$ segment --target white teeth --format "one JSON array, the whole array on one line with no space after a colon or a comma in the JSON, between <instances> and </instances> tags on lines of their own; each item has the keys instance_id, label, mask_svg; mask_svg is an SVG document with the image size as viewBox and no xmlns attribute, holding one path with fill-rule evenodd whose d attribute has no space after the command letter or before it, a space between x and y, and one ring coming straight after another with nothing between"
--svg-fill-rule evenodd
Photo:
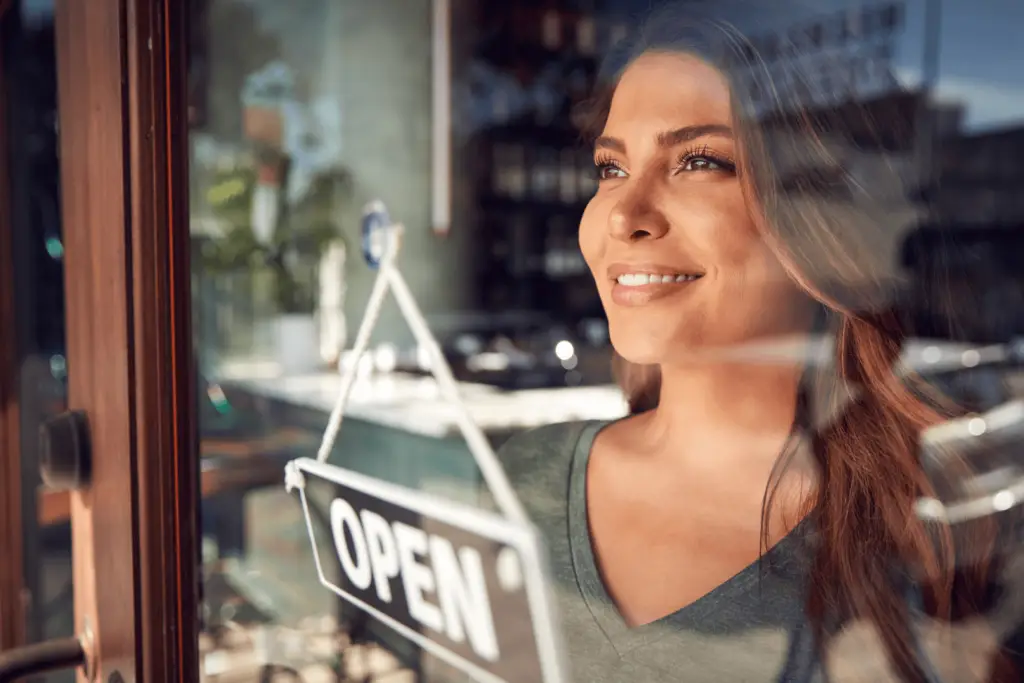
<instances>
[{"instance_id":1,"label":"white teeth","mask_svg":"<svg viewBox=\"0 0 1024 683\"><path fill-rule=\"evenodd\" d=\"M686 275L682 274L678 275L665 275L637 273L635 274L627 274L621 275L617 278L617 282L622 285L629 286L641 286L649 284L656 284L690 281L698 279L701 276L692 274Z\"/></svg>"}]
</instances>

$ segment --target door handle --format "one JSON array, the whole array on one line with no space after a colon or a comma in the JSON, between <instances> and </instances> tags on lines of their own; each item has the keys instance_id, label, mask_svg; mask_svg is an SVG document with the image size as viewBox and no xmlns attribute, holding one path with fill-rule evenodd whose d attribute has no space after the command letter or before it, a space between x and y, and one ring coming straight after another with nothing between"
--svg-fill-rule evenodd
<instances>
[{"instance_id":1,"label":"door handle","mask_svg":"<svg viewBox=\"0 0 1024 683\"><path fill-rule=\"evenodd\" d=\"M86 663L86 654L82 642L76 637L52 640L41 643L24 646L0 652L0 683L11 683L21 678L52 671L79 667Z\"/></svg>"},{"instance_id":2,"label":"door handle","mask_svg":"<svg viewBox=\"0 0 1024 683\"><path fill-rule=\"evenodd\" d=\"M39 429L39 462L41 479L49 490L80 490L88 485L91 472L91 448L88 417L84 411L67 411L43 420Z\"/></svg>"}]
</instances>

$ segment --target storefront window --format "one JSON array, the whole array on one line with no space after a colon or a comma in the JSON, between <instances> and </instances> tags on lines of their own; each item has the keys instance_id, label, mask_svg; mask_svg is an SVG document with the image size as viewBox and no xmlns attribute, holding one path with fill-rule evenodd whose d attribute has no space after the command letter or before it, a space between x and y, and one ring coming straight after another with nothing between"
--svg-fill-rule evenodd
<instances>
[{"instance_id":1,"label":"storefront window","mask_svg":"<svg viewBox=\"0 0 1024 683\"><path fill-rule=\"evenodd\" d=\"M193 20L191 173L194 305L200 366L202 451L205 491L202 513L205 563L203 673L211 681L259 670L264 677L279 674L364 676L418 666L418 655L407 643L373 627L320 586L301 507L284 489L283 467L290 458L315 452L334 396L345 347L350 345L375 274L362 261L359 222L363 205L379 197L408 227L409 280L431 314L458 309L471 287L455 265L465 252L465 236L445 242L432 232L431 58L434 51L431 3L352 3L315 0L302 6L213 0L195 4ZM394 377L390 370L415 364L416 350L393 305L386 310L355 397L369 416L346 427L339 448L358 450L353 466L415 485L426 475L411 471L406 450L433 449L441 464L439 488L448 476L475 496L472 462L450 435L402 427L401 405L436 393L421 376ZM309 491L314 527L330 541L329 490ZM327 544L321 552L329 576L339 570Z\"/></svg>"},{"instance_id":2,"label":"storefront window","mask_svg":"<svg viewBox=\"0 0 1024 683\"><path fill-rule=\"evenodd\" d=\"M979 497L992 513L1015 514L1018 466L1004 458L987 459L950 435L1018 424L1016 354L1007 344L1021 334L1022 284L1017 232L1024 208L1015 191L1024 107L1017 70L1016 5L1005 1L981 8L948 0L804 3L540 1L486 5L458 0L191 0L190 175L193 307L200 390L204 604L201 648L204 679L399 680L531 680L542 664L513 661L503 648L523 625L527 659L547 649L499 589L542 566L565 661L579 681L813 680L821 663L857 681L890 665L898 670L954 633L954 660L1006 665L990 642L1020 640L1010 605L1015 547L995 526L984 592L958 594L956 629L924 618L920 640L900 619L939 609L926 589L981 565L944 563L928 550L936 511ZM397 266L452 372L467 413L493 450L546 551L529 567L492 547L496 568L478 593L447 591L438 575L417 574L419 598L409 598L415 562L345 518L340 484L307 476L302 498L285 488L285 465L317 454L350 367L356 373L343 423L325 464L423 498L492 514L508 511L460 430L460 414L431 375L440 365L392 298L386 299L363 358L351 352L380 271L366 262L363 215L381 205L403 230ZM327 590L362 583L392 609L418 615L422 628L411 635L393 624L401 618ZM495 631L467 632L448 619L475 596L493 598ZM958 518L951 534L982 538L974 519ZM880 647L871 628L893 627Z\"/></svg>"}]
</instances>

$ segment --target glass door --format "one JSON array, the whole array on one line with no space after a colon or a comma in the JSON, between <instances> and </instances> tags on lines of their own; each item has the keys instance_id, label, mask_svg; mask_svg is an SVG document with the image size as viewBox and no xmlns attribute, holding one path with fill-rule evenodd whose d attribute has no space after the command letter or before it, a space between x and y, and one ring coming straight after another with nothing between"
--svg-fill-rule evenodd
<instances>
[{"instance_id":1,"label":"glass door","mask_svg":"<svg viewBox=\"0 0 1024 683\"><path fill-rule=\"evenodd\" d=\"M67 411L67 374L64 307L63 248L59 187L56 62L53 4L8 2L0 10L0 331L0 463L1 547L6 558L0 573L0 650L74 636L70 517L70 497L67 491L49 489L42 484L39 471L42 454L38 432Z\"/></svg>"},{"instance_id":2,"label":"glass door","mask_svg":"<svg viewBox=\"0 0 1024 683\"><path fill-rule=\"evenodd\" d=\"M325 580L339 584L341 567L333 544L329 508L335 493L326 480L308 485L309 520L297 495L284 490L284 467L292 458L315 455L340 384L339 366L345 363L376 274L362 259L360 216L367 203L382 199L395 219L405 224L403 272L428 317L458 309L469 299L471 270L461 266L471 244L469 230L449 229L450 168L449 2L307 0L295 5L270 1L192 0L190 20L190 249L197 366L203 594L200 670L204 680L441 681L444 668L407 639L340 599L319 582L317 550ZM410 331L392 301L386 304L352 399L357 406L346 420L333 462L386 481L472 503L481 501L477 469L459 433L420 411L439 399L437 385L425 373ZM312 546L306 522L317 536L317 549Z\"/></svg>"},{"instance_id":3,"label":"glass door","mask_svg":"<svg viewBox=\"0 0 1024 683\"><path fill-rule=\"evenodd\" d=\"M186 301L190 278L174 231L184 225L186 190L184 122L186 116L185 15L180 3L139 0L28 2L0 2L2 110L0 180L0 399L0 462L3 514L0 543L15 558L0 570L0 681L59 669L84 681L194 681L198 603L195 541L197 464L182 454L194 454L190 311ZM62 580L54 596L49 584Z\"/></svg>"}]
</instances>

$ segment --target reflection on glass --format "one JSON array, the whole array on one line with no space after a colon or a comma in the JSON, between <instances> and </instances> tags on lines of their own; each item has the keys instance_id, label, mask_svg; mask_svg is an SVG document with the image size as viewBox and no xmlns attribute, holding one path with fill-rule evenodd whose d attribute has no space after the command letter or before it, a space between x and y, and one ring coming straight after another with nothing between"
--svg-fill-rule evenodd
<instances>
[{"instance_id":1,"label":"reflection on glass","mask_svg":"<svg viewBox=\"0 0 1024 683\"><path fill-rule=\"evenodd\" d=\"M550 0L475 10L454 1L451 31L433 31L431 3L332 1L194 0L191 159L193 298L200 378L204 592L202 648L204 679L400 680L443 681L466 678L319 585L302 507L283 489L283 463L316 453L375 276L362 261L358 217L366 203L381 198L407 231L400 265L441 343L474 419L504 455L510 476L548 543L574 681L775 680L785 668L798 682L818 680L805 594L823 609L839 595L858 618L836 625L824 657L840 681L889 667L868 613L902 634L904 674L921 646L944 672L967 660L989 666L998 639L1012 640L1021 613L1013 599L988 598L964 624L922 619L919 640L907 636L900 609L932 609L923 595L876 590L875 584L922 568L880 570L885 557L929 561L930 524L974 497L1013 520L1020 469L1006 451L1015 433L1019 358L1000 345L1024 333L1019 191L1023 109L1018 76L975 62L938 22L999 28L1012 15L970 13L937 0L865 3L654 3L665 11L639 24L623 4ZM429 373L429 360L390 305L358 367L351 408L329 462L387 481L482 508L492 504ZM618 377L635 409L655 406L661 387L652 366L732 366L693 399L687 415L702 414L675 451L689 452L715 414L727 417L719 438L701 442L703 463L771 445L764 460L744 459L705 487L647 464L646 431L617 431L627 410L610 368L613 347L624 359ZM789 517L761 537L762 498L780 453L792 448L812 490L824 472L832 489L811 514L782 495ZM344 582L328 510L336 490L310 485L310 523L330 582ZM437 141L431 40L450 36L452 129ZM451 143L452 226L443 240L433 234L435 148ZM996 554L989 579L1011 591L1020 574L1015 559ZM841 542L815 566L804 542L823 529ZM775 415L786 425L744 443L742 428ZM606 99L624 71L634 77L647 68L646 85ZM606 446L617 435L632 464L613 471ZM683 313L685 292L711 292L707 308ZM949 535L981 538L973 519L958 518ZM952 657L940 661L937 644L952 633L958 640ZM699 25L712 26L721 40L701 42ZM689 50L705 57L703 67L678 57ZM741 122L730 134L697 129ZM608 138L589 148L579 130ZM672 560L657 575L656 550ZM1017 548L997 532L995 546Z\"/></svg>"},{"instance_id":2,"label":"reflection on glass","mask_svg":"<svg viewBox=\"0 0 1024 683\"><path fill-rule=\"evenodd\" d=\"M5 129L0 134L6 141L8 156L0 161L7 166L9 204L0 208L8 216L14 250L14 273L3 273L5 283L13 283L13 291L4 294L15 298L16 329L0 331L0 335L20 352L18 409L22 444L22 451L4 457L21 457L22 485L23 511L34 513L35 518L23 518L25 630L30 643L72 635L74 631L70 528L67 493L45 491L38 478L38 450L34 438L41 421L65 410L68 372L65 356L63 266L63 244L61 239L56 87L56 67L52 2L15 3L4 15L0 39L0 63L10 98L3 103ZM46 676L47 681L72 681L74 673L62 672Z\"/></svg>"},{"instance_id":3,"label":"reflection on glass","mask_svg":"<svg viewBox=\"0 0 1024 683\"><path fill-rule=\"evenodd\" d=\"M429 225L414 224L430 214L430 4L305 2L300 7L271 2L211 0L194 3L191 99L191 165L193 296L200 375L203 564L204 590L201 674L208 680L346 680L419 668L418 658L402 639L378 636L357 611L346 607L319 584L301 506L284 488L283 465L294 457L314 454L332 402L345 348L374 274L359 261L358 219L363 203L376 196L385 197L409 225L411 244L428 237ZM390 334L364 362L355 400L385 406L414 397L424 381L416 376L393 377L396 368L415 366L416 348ZM383 466L399 457L402 433L371 420L350 429L354 437L342 445L367 467ZM331 490L309 486L311 519L329 579L338 571L327 511Z\"/></svg>"}]
</instances>

